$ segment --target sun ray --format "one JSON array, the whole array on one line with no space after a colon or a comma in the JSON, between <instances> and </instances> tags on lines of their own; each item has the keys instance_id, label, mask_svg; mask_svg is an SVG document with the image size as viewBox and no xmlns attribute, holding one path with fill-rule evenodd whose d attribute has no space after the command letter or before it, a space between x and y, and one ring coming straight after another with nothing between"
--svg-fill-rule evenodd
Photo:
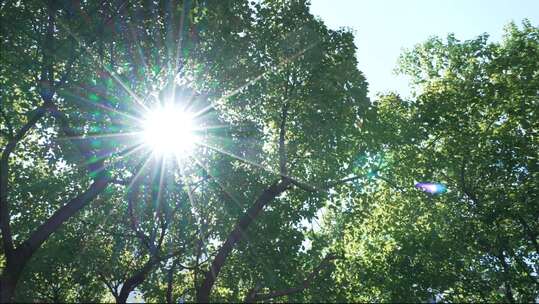
<instances>
[{"instance_id":1,"label":"sun ray","mask_svg":"<svg viewBox=\"0 0 539 304\"><path fill-rule=\"evenodd\" d=\"M245 88L255 83L262 78L269 74L279 72L283 70L287 64L297 59L303 54L318 44L318 42L316 42L304 48L295 54L288 58L286 58L278 64L276 70L269 70L265 71L258 76L253 79L248 81L243 85L222 97L218 100L226 99L231 97L235 95Z\"/></svg>"},{"instance_id":2,"label":"sun ray","mask_svg":"<svg viewBox=\"0 0 539 304\"><path fill-rule=\"evenodd\" d=\"M242 206L236 196L232 194L228 188L222 184L222 183L218 178L211 174L209 168L203 164L201 160L195 155L193 155L193 158L198 165L204 170L206 171L206 172L212 179L214 181L218 184L225 193L228 197L229 196L238 207L242 208L245 206Z\"/></svg>"},{"instance_id":3,"label":"sun ray","mask_svg":"<svg viewBox=\"0 0 539 304\"><path fill-rule=\"evenodd\" d=\"M216 182L221 188L223 191L241 210L245 208L240 202L218 179L212 175L207 167L203 165L203 163L194 155L193 154L193 158L198 165L204 170L206 171L208 175L212 177L212 180ZM245 239L249 239L248 235L244 233L243 237L245 237ZM250 215L250 214L246 213L252 220L256 219Z\"/></svg>"},{"instance_id":4,"label":"sun ray","mask_svg":"<svg viewBox=\"0 0 539 304\"><path fill-rule=\"evenodd\" d=\"M91 135L71 136L64 136L58 137L59 140L63 140L84 139L94 139L107 138L128 137L139 136L143 133L140 131L132 131L134 132L115 133L111 133L99 134Z\"/></svg>"},{"instance_id":5,"label":"sun ray","mask_svg":"<svg viewBox=\"0 0 539 304\"><path fill-rule=\"evenodd\" d=\"M143 160L143 164L139 170L137 170L137 172L130 181L127 187L127 190L130 190L134 183L135 183L146 168L150 162L154 157L153 158L153 153L149 153L151 154Z\"/></svg>"},{"instance_id":6,"label":"sun ray","mask_svg":"<svg viewBox=\"0 0 539 304\"><path fill-rule=\"evenodd\" d=\"M89 160L84 161L83 165L87 165L103 160L112 156L116 153L119 158L111 159L112 163L117 162L117 161L126 157L136 152L144 147L143 143L137 142L131 144L117 152L105 153L99 156L94 157ZM62 141L84 139L94 139L116 137L121 137L125 134L104 134L92 136L88 136L82 137L84 136L59 137L58 140ZM134 132L132 133L136 134L139 132ZM127 151L127 153L124 152Z\"/></svg>"},{"instance_id":7,"label":"sun ray","mask_svg":"<svg viewBox=\"0 0 539 304\"><path fill-rule=\"evenodd\" d=\"M224 129L229 128L229 125L224 124L220 124L218 125L212 125L200 126L196 127L196 125L193 129L193 131L200 131L213 130Z\"/></svg>"},{"instance_id":8,"label":"sun ray","mask_svg":"<svg viewBox=\"0 0 539 304\"><path fill-rule=\"evenodd\" d=\"M79 99L91 105L108 111L117 114L130 120L139 123L143 121L139 118L135 116L129 114L112 108L107 106L100 103L94 103L82 97L69 93L67 93L68 95Z\"/></svg>"},{"instance_id":9,"label":"sun ray","mask_svg":"<svg viewBox=\"0 0 539 304\"><path fill-rule=\"evenodd\" d=\"M123 159L137 152L145 147L142 143L138 143L136 144L130 145L129 147L122 150L120 152L117 156L117 159L113 159L113 162L120 161L118 160ZM131 149L130 151L128 150Z\"/></svg>"},{"instance_id":10,"label":"sun ray","mask_svg":"<svg viewBox=\"0 0 539 304\"><path fill-rule=\"evenodd\" d=\"M100 155L96 155L84 161L83 164L86 166L106 159L110 160L110 164L113 164L137 152L146 146L141 143L135 143L127 146L123 148L118 151L114 151L109 153L104 153ZM59 138L60 140L77 139L77 137L65 137L63 138ZM103 167L99 169L103 171L107 165L103 165ZM87 137L82 139L89 139ZM115 155L117 157L111 157ZM101 136L95 136L98 137L103 137Z\"/></svg>"},{"instance_id":11,"label":"sun ray","mask_svg":"<svg viewBox=\"0 0 539 304\"><path fill-rule=\"evenodd\" d=\"M135 43L135 46L139 59L143 66L143 69L144 75L148 75L147 74L150 70L147 63L146 58L143 53L140 43ZM134 41L140 42L131 24L128 25L128 26L131 36ZM137 75L138 78L141 75Z\"/></svg>"},{"instance_id":12,"label":"sun ray","mask_svg":"<svg viewBox=\"0 0 539 304\"><path fill-rule=\"evenodd\" d=\"M182 12L180 17L180 21L178 33L178 40L174 55L173 70L172 72L171 70L173 88L172 91L172 100L176 100L176 77L178 73L178 66L180 59L183 39L182 34L183 36L183 31L185 24L185 15L188 10L187 5L188 0L183 3Z\"/></svg>"},{"instance_id":13,"label":"sun ray","mask_svg":"<svg viewBox=\"0 0 539 304\"><path fill-rule=\"evenodd\" d=\"M275 175L282 175L277 172L273 170L266 168L262 165L232 153L204 142L197 142L196 144L200 146L205 147L216 152L226 155L243 162L261 169L269 173L271 173ZM287 177L284 174L283 177Z\"/></svg>"},{"instance_id":14,"label":"sun ray","mask_svg":"<svg viewBox=\"0 0 539 304\"><path fill-rule=\"evenodd\" d=\"M145 110L148 110L148 108L132 90L109 68L98 60L96 59L97 55L93 54L92 50L86 47L82 42L80 38L76 35L66 26L62 23L59 23L73 38L83 50L85 52L90 55L90 58L96 63L112 77L128 94L132 97L135 102Z\"/></svg>"},{"instance_id":15,"label":"sun ray","mask_svg":"<svg viewBox=\"0 0 539 304\"><path fill-rule=\"evenodd\" d=\"M309 183L298 180L288 175L279 172L275 170L268 169L262 165L227 151L203 142L197 142L196 144L231 157L241 161L245 163L261 169L271 174L278 175L282 177L290 180L299 185L303 185L315 190L320 191L319 187L312 185Z\"/></svg>"},{"instance_id":16,"label":"sun ray","mask_svg":"<svg viewBox=\"0 0 539 304\"><path fill-rule=\"evenodd\" d=\"M282 71L287 64L293 61L312 48L318 44L318 41L301 50L289 58L287 58L278 64L276 70L267 70L263 72L252 80L249 80L244 84L219 98L214 102L205 107L194 114L195 118L200 116L209 111L215 108L215 104L227 99L237 94L244 89L255 83L262 78L269 74ZM253 105L254 106L258 106L259 102Z\"/></svg>"},{"instance_id":17,"label":"sun ray","mask_svg":"<svg viewBox=\"0 0 539 304\"><path fill-rule=\"evenodd\" d=\"M112 153L104 154L83 162L84 165L86 166L96 162L101 161L108 158L110 161L111 159L111 164L113 164L117 162L122 159L123 159L132 154L133 154L143 148L144 146L140 144L133 144L119 151L118 157L116 158L109 158L114 154ZM124 151L128 151L125 154ZM104 169L104 166L103 168L100 169Z\"/></svg>"},{"instance_id":18,"label":"sun ray","mask_svg":"<svg viewBox=\"0 0 539 304\"><path fill-rule=\"evenodd\" d=\"M212 104L209 104L209 105L194 113L193 117L197 118L214 109L216 107Z\"/></svg>"},{"instance_id":19,"label":"sun ray","mask_svg":"<svg viewBox=\"0 0 539 304\"><path fill-rule=\"evenodd\" d=\"M189 201L192 207L196 210L197 210L194 214L196 218L196 219L200 224L201 220L200 216L201 212L200 207L197 202L195 198L193 196L193 191L191 187L191 183L188 177L185 173L184 168L181 163L181 159L177 158L176 158L181 176L187 188L187 193Z\"/></svg>"},{"instance_id":20,"label":"sun ray","mask_svg":"<svg viewBox=\"0 0 539 304\"><path fill-rule=\"evenodd\" d=\"M157 198L157 208L156 213L154 218L154 222L157 222L157 220L160 215L162 206L161 202L163 186L164 177L166 168L165 169L166 164L166 160L165 158L161 158L161 162L158 169L159 170L158 174L159 174Z\"/></svg>"}]
</instances>

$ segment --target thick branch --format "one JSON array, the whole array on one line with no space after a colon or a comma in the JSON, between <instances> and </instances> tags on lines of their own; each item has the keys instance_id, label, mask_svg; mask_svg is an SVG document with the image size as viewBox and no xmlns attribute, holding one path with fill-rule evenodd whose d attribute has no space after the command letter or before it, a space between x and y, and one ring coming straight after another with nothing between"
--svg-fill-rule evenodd
<instances>
[{"instance_id":1,"label":"thick branch","mask_svg":"<svg viewBox=\"0 0 539 304\"><path fill-rule=\"evenodd\" d=\"M164 256L153 255L155 256L150 255L150 259L145 263L145 265L123 283L117 301L119 303L125 303L130 293L139 285L144 282L149 273L153 270L156 265L168 259L179 255L184 253L185 251L183 248L174 252Z\"/></svg>"},{"instance_id":2,"label":"thick branch","mask_svg":"<svg viewBox=\"0 0 539 304\"><path fill-rule=\"evenodd\" d=\"M45 240L65 222L96 197L105 190L109 183L109 178L105 175L100 175L85 192L74 198L54 213L47 221L34 231L26 241L16 251L21 253L18 255L18 259L28 258L32 255L34 251L38 249Z\"/></svg>"},{"instance_id":3,"label":"thick branch","mask_svg":"<svg viewBox=\"0 0 539 304\"><path fill-rule=\"evenodd\" d=\"M15 250L10 225L10 210L7 198L9 174L9 158L16 146L36 123L54 106L52 102L55 89L65 83L74 60L74 50L72 53L68 69L56 87L54 83L54 54L52 46L54 42L54 34L56 9L48 2L48 20L46 36L42 48L43 61L41 65L40 94L45 104L31 112L25 125L15 134L10 137L6 146L3 150L0 161L0 227L2 231L2 236L4 251L6 255L6 267L2 275L0 293L2 302L12 301L18 279L24 267L35 251L42 245L45 240L65 222L96 196L104 190L108 184L108 177L101 173L88 190L70 201L53 214L47 221L40 226ZM101 166L102 162L88 165L90 172L98 171L93 169ZM89 156L87 152L84 156Z\"/></svg>"},{"instance_id":4,"label":"thick branch","mask_svg":"<svg viewBox=\"0 0 539 304\"><path fill-rule=\"evenodd\" d=\"M2 159L7 159L14 150L16 146L19 142L21 140L26 136L30 129L34 127L37 122L47 113L47 109L50 105L50 102L45 102L43 105L32 111L30 111L28 121L21 128L8 142L6 146L2 152Z\"/></svg>"},{"instance_id":5,"label":"thick branch","mask_svg":"<svg viewBox=\"0 0 539 304\"><path fill-rule=\"evenodd\" d=\"M202 303L207 303L213 286L221 269L224 265L227 259L237 242L241 240L244 234L244 233L251 223L255 221L257 217L265 206L274 199L288 189L290 185L289 179L284 179L275 182L260 195L255 202L240 219L219 250L211 265L209 270L205 275L203 282L197 289L197 302Z\"/></svg>"},{"instance_id":6,"label":"thick branch","mask_svg":"<svg viewBox=\"0 0 539 304\"><path fill-rule=\"evenodd\" d=\"M113 285L100 270L97 273L101 281L104 283L115 298L116 299L118 298L117 285Z\"/></svg>"},{"instance_id":7,"label":"thick branch","mask_svg":"<svg viewBox=\"0 0 539 304\"><path fill-rule=\"evenodd\" d=\"M271 299L300 292L308 288L314 279L324 268L328 266L328 262L337 258L333 255L327 255L317 267L299 284L297 286L286 289L276 291L272 291L264 294L257 294L256 291L260 288L256 288L248 294L245 300L248 303L258 301L262 301Z\"/></svg>"},{"instance_id":8,"label":"thick branch","mask_svg":"<svg viewBox=\"0 0 539 304\"><path fill-rule=\"evenodd\" d=\"M30 114L28 120L18 132L14 136L10 138L5 148L3 149L0 161L0 227L2 231L2 236L4 251L9 262L11 260L14 248L10 224L10 210L7 196L9 175L9 158L17 145L44 115L45 114L48 103L46 103L39 107Z\"/></svg>"},{"instance_id":9,"label":"thick branch","mask_svg":"<svg viewBox=\"0 0 539 304\"><path fill-rule=\"evenodd\" d=\"M43 69L42 81L45 81L45 74L49 74L49 84L45 94L42 90L41 95L45 103L40 106L29 114L28 120L19 131L13 134L13 130L8 120L6 122L10 131L10 137L6 146L2 152L0 163L0 227L2 231L3 246L8 260L10 260L14 247L12 239L10 224L10 210L7 199L9 166L9 157L16 147L16 146L45 114L52 105L53 88L52 83L54 78L53 73L52 60L49 60L48 64L42 63ZM49 6L49 21L47 29L47 36L45 48L49 49L53 41L53 31L55 15L53 10ZM70 70L75 57L72 51L69 66ZM63 85L66 79L58 85ZM67 77L67 73L63 76Z\"/></svg>"},{"instance_id":10,"label":"thick branch","mask_svg":"<svg viewBox=\"0 0 539 304\"><path fill-rule=\"evenodd\" d=\"M32 255L51 234L55 231L66 221L70 218L102 192L103 192L110 182L109 178L105 172L101 171L90 187L85 192L74 198L58 210L44 223L35 230L26 241L23 242L20 247L15 250L18 262L17 265L21 265L21 269ZM64 115L58 111L55 105L47 102L39 108L35 115L41 116L45 113L45 109L51 110L52 115L59 118L62 126L62 130L68 135L73 135L74 131L68 126ZM79 145L80 149L88 154L90 150L86 145ZM96 164L87 166L90 172L95 172ZM2 225L8 225L9 216L6 221L2 220ZM2 167L2 180L5 172L7 173L7 165L5 171ZM1 195L4 196L4 190ZM3 228L3 233L6 233ZM4 207L2 211L4 214Z\"/></svg>"},{"instance_id":11,"label":"thick branch","mask_svg":"<svg viewBox=\"0 0 539 304\"><path fill-rule=\"evenodd\" d=\"M161 259L151 257L145 264L145 265L134 274L126 280L123 284L118 297L118 303L126 303L128 297L131 292L139 285L144 281L147 276L152 270L155 265L161 262Z\"/></svg>"},{"instance_id":12,"label":"thick branch","mask_svg":"<svg viewBox=\"0 0 539 304\"><path fill-rule=\"evenodd\" d=\"M246 296L244 300L245 303L251 303L255 301L254 299L256 296L261 287L261 283L257 283L254 287L249 290L248 291Z\"/></svg>"}]
</instances>

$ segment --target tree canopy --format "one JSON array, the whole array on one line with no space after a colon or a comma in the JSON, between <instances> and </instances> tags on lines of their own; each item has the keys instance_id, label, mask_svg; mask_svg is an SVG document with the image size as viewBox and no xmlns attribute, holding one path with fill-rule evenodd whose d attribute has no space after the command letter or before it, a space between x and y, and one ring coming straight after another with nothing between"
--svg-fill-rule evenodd
<instances>
[{"instance_id":1,"label":"tree canopy","mask_svg":"<svg viewBox=\"0 0 539 304\"><path fill-rule=\"evenodd\" d=\"M38 1L0 2L0 158L1 302L125 302L137 296L148 302L371 302L463 301L534 302L539 296L538 106L539 100L539 28L526 21L506 26L503 42L490 43L486 34L469 41L433 38L402 54L399 70L412 77L415 94L410 100L392 92L369 101L367 80L358 69L353 33L345 29L331 30L309 12L309 1L178 0L174 1ZM164 152L147 143L147 120L158 109L168 137L158 142L193 141L193 148ZM438 191L427 192L418 183L431 183ZM188 129L190 139L180 137ZM185 116L174 117L179 108Z\"/></svg>"}]
</instances>

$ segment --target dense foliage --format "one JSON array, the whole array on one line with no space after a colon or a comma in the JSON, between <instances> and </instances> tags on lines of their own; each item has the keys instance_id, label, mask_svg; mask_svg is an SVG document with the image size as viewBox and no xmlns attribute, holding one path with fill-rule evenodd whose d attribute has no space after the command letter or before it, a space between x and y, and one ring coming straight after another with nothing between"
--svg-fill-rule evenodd
<instances>
[{"instance_id":1,"label":"dense foliage","mask_svg":"<svg viewBox=\"0 0 539 304\"><path fill-rule=\"evenodd\" d=\"M368 101L366 80L357 68L352 32L330 29L310 14L308 1L199 1L111 1L9 1L0 3L0 150L1 301L89 302L106 301L126 302L129 297L142 297L146 302L211 301L292 301L307 302L424 301L435 298L446 301L534 301L539 295L539 246L538 155L539 29L525 21L521 27L509 25L502 43L488 43L486 35L470 41L432 39L403 54L399 69L413 78L417 95L408 101L393 93ZM147 111L169 100L196 113L198 147L189 155L170 157L156 154L139 136ZM445 193L429 195L413 187L416 182L438 182L448 187Z\"/></svg>"},{"instance_id":2,"label":"dense foliage","mask_svg":"<svg viewBox=\"0 0 539 304\"><path fill-rule=\"evenodd\" d=\"M346 286L346 299L361 301L423 301L436 298L443 301L532 302L537 299L539 288L538 222L539 211L537 182L539 178L538 146L539 114L539 30L526 21L521 29L510 23L501 43L488 43L486 35L462 43L450 35L445 42L435 37L401 56L400 70L413 77L418 95L412 100L403 100L397 95L382 96L375 102L376 120L367 126L375 153L381 161L373 161L365 170L375 170L376 186L361 187L358 194L350 194L343 212L332 214L336 218L345 217L342 244L338 244L348 258L340 265L339 284ZM424 194L414 188L414 184L421 181L438 182L447 187L447 192L440 194Z\"/></svg>"}]
</instances>

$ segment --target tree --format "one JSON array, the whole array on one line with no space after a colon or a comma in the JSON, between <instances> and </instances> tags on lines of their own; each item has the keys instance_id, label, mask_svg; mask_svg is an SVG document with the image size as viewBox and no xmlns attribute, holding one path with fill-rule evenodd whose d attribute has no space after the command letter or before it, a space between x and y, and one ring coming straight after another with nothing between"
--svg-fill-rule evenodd
<instances>
[{"instance_id":1,"label":"tree","mask_svg":"<svg viewBox=\"0 0 539 304\"><path fill-rule=\"evenodd\" d=\"M93 2L89 3L31 2L2 3L2 44L1 86L2 116L0 123L2 149L0 205L2 236L2 301L38 299L48 301L100 300L105 287L121 303L134 288L163 299L164 289L155 282L166 281L166 300L172 302L176 289L199 301L209 301L214 284L230 285L232 270L248 271L246 258L280 260L278 279L263 279L268 269L255 268L231 300L286 296L306 290L334 259L318 250L306 254L300 250L304 236L301 220L313 217L328 195L327 190L351 173L345 165L360 146L355 125L366 105L366 82L356 67L352 34L346 31L331 31L309 14L307 1L252 4L246 1ZM151 98L179 100L176 88L192 87L206 102L194 103L193 110L201 113L202 126L226 125L207 133L196 156L181 165L167 167L163 175L172 185L165 185L161 199L146 182L154 183L159 161L148 158L147 149L130 134L139 132L142 112L157 102ZM39 294L32 295L17 287L18 282L26 287L39 286ZM288 268L309 271L312 275L285 275ZM179 211L167 219L162 210L179 205ZM61 279L60 273L80 276L73 280ZM275 204L264 218L259 215L271 203ZM80 249L76 254L60 255L61 251ZM281 249L269 253L268 249L276 242ZM215 298L224 298L225 292L215 291ZM94 286L85 293L79 286ZM244 243L246 232L252 235Z\"/></svg>"},{"instance_id":2,"label":"tree","mask_svg":"<svg viewBox=\"0 0 539 304\"><path fill-rule=\"evenodd\" d=\"M412 76L418 96L411 100L403 100L397 95L381 96L375 104L376 120L367 125L383 162L374 165L377 184L362 189L363 194L353 198L348 210L350 223L344 226L344 243L340 245L351 258L341 263L338 278L349 283L348 299L354 301L424 301L437 297L449 301L496 301L519 302L533 301L538 297L537 258L538 225L537 192L538 169L537 156L537 109L539 30L525 20L521 28L513 24L507 25L502 43L488 43L486 34L473 40L461 42L451 35L444 41L437 38L430 39L402 56L400 70ZM416 182L439 182L447 187L446 193L431 196L413 187Z\"/></svg>"}]
</instances>

